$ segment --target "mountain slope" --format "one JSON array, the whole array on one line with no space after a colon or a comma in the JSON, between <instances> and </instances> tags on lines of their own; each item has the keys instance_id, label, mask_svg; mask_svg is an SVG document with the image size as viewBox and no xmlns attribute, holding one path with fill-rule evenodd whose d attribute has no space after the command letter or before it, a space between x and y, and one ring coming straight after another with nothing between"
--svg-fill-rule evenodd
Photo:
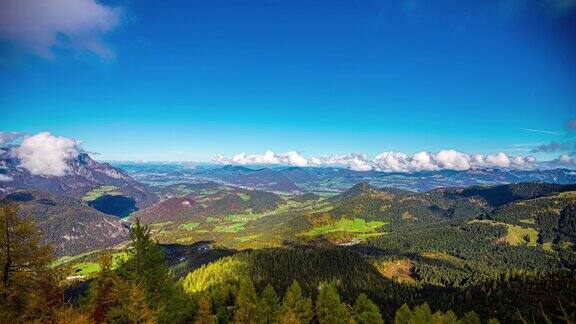
<instances>
[{"instance_id":1,"label":"mountain slope","mask_svg":"<svg viewBox=\"0 0 576 324\"><path fill-rule=\"evenodd\" d=\"M145 223L154 223L173 222L177 223L188 222L200 222L204 221L209 217L223 218L230 215L248 213L262 213L267 211L274 210L281 205L286 203L282 197L270 192L255 190L249 190L227 187L221 187L221 189L215 192L204 190L205 186L196 185L195 187L200 189L183 196L179 197L170 198L160 203L133 214L133 218L138 217Z\"/></svg>"},{"instance_id":2,"label":"mountain slope","mask_svg":"<svg viewBox=\"0 0 576 324\"><path fill-rule=\"evenodd\" d=\"M9 181L0 181L0 194L5 194L19 190L40 190L79 198L83 198L86 194L103 186L114 186L117 193L134 199L136 205L140 208L150 205L155 200L155 196L146 185L138 182L125 172L106 163L95 162L87 153L81 153L74 159L67 161L69 172L62 177L34 175L24 168L20 167L20 161L7 152L0 155L0 173L13 180Z\"/></svg>"},{"instance_id":3,"label":"mountain slope","mask_svg":"<svg viewBox=\"0 0 576 324\"><path fill-rule=\"evenodd\" d=\"M29 191L18 191L5 196L0 202L11 201L16 202L22 207L21 215L32 215L44 237L46 242L53 243L56 256L74 255L93 250L112 247L127 240L129 232L128 228L116 217L105 214L91 208L80 200L47 192L27 190Z\"/></svg>"}]
</instances>

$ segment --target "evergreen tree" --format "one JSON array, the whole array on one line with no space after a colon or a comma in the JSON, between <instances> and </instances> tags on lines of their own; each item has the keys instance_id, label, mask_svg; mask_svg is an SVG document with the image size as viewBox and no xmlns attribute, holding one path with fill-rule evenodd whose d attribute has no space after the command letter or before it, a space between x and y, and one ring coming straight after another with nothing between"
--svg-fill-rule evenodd
<instances>
[{"instance_id":1,"label":"evergreen tree","mask_svg":"<svg viewBox=\"0 0 576 324\"><path fill-rule=\"evenodd\" d=\"M312 320L313 314L312 303L310 299L303 296L301 287L295 279L292 284L286 292L280 311L280 322L285 323L296 323L295 320L302 324L309 324Z\"/></svg>"},{"instance_id":2,"label":"evergreen tree","mask_svg":"<svg viewBox=\"0 0 576 324\"><path fill-rule=\"evenodd\" d=\"M344 324L348 323L350 316L347 308L345 304L341 303L339 294L334 284L326 284L322 286L319 294L316 307L317 308L316 312L318 320L320 324Z\"/></svg>"},{"instance_id":3,"label":"evergreen tree","mask_svg":"<svg viewBox=\"0 0 576 324\"><path fill-rule=\"evenodd\" d=\"M412 320L413 316L412 312L407 304L404 304L396 311L394 323L397 324L410 324Z\"/></svg>"},{"instance_id":4,"label":"evergreen tree","mask_svg":"<svg viewBox=\"0 0 576 324\"><path fill-rule=\"evenodd\" d=\"M129 283L125 281L121 281L117 289L121 297L118 305L110 309L107 315L107 322L114 323L157 323L156 313L149 308L144 291L140 286Z\"/></svg>"},{"instance_id":5,"label":"evergreen tree","mask_svg":"<svg viewBox=\"0 0 576 324\"><path fill-rule=\"evenodd\" d=\"M0 204L0 306L0 317L7 321L22 321L50 317L54 306L60 302L60 292L57 285L57 277L55 271L49 266L53 260L52 248L47 245L41 245L42 236L35 226L31 216L20 218L20 207L14 203Z\"/></svg>"},{"instance_id":6,"label":"evergreen tree","mask_svg":"<svg viewBox=\"0 0 576 324\"><path fill-rule=\"evenodd\" d=\"M480 318L479 317L474 311L470 311L469 313L468 311L460 321L461 324L480 324L481 322Z\"/></svg>"},{"instance_id":7,"label":"evergreen tree","mask_svg":"<svg viewBox=\"0 0 576 324\"><path fill-rule=\"evenodd\" d=\"M164 261L164 255L156 243L152 241L150 234L150 228L146 225L141 225L138 217L130 232L131 245L127 252L128 258L120 265L120 272L131 281L138 283L146 290L149 301L155 304L162 303L164 298L170 290L170 286L172 281L169 274L169 270Z\"/></svg>"},{"instance_id":8,"label":"evergreen tree","mask_svg":"<svg viewBox=\"0 0 576 324\"><path fill-rule=\"evenodd\" d=\"M240 287L236 299L235 306L234 323L242 324L247 323L256 323L256 305L258 301L256 293L252 281L248 278L243 278L240 282Z\"/></svg>"},{"instance_id":9,"label":"evergreen tree","mask_svg":"<svg viewBox=\"0 0 576 324\"><path fill-rule=\"evenodd\" d=\"M380 311L376 305L364 294L360 294L357 298L355 303L353 307L353 313L355 322L359 324L382 324L383 320Z\"/></svg>"},{"instance_id":10,"label":"evergreen tree","mask_svg":"<svg viewBox=\"0 0 576 324\"><path fill-rule=\"evenodd\" d=\"M198 307L197 309L195 323L198 324L214 324L214 318L211 309L210 301L209 300L205 298L201 298L198 303Z\"/></svg>"},{"instance_id":11,"label":"evergreen tree","mask_svg":"<svg viewBox=\"0 0 576 324\"><path fill-rule=\"evenodd\" d=\"M122 283L122 279L113 271L111 269L112 255L106 251L101 253L100 253L98 262L101 270L100 273L91 284L87 296L87 306L90 317L94 322L99 323L106 322L111 318L110 314L111 310L121 305L123 298L123 293L119 287Z\"/></svg>"},{"instance_id":12,"label":"evergreen tree","mask_svg":"<svg viewBox=\"0 0 576 324\"><path fill-rule=\"evenodd\" d=\"M454 324L458 324L458 319L456 315L451 311L447 311L445 314L440 311L438 311L433 314L432 313L431 322L432 323Z\"/></svg>"},{"instance_id":13,"label":"evergreen tree","mask_svg":"<svg viewBox=\"0 0 576 324\"><path fill-rule=\"evenodd\" d=\"M257 305L257 322L261 324L266 324L277 323L278 321L280 306L279 299L273 287L269 283L265 288L262 293L259 301Z\"/></svg>"},{"instance_id":14,"label":"evergreen tree","mask_svg":"<svg viewBox=\"0 0 576 324\"><path fill-rule=\"evenodd\" d=\"M220 306L217 311L216 316L216 323L219 324L228 324L230 321L230 315L225 306Z\"/></svg>"},{"instance_id":15,"label":"evergreen tree","mask_svg":"<svg viewBox=\"0 0 576 324\"><path fill-rule=\"evenodd\" d=\"M422 304L422 305L414 307L412 321L416 322L417 323L431 323L432 319L432 313L427 303Z\"/></svg>"},{"instance_id":16,"label":"evergreen tree","mask_svg":"<svg viewBox=\"0 0 576 324\"><path fill-rule=\"evenodd\" d=\"M138 217L135 223L131 229L130 234L131 244L127 252L129 257L120 265L118 270L120 274L130 282L143 288L146 294L146 299L150 305L154 305L156 310L160 311L158 317L158 322L177 322L185 320L187 316L193 313L191 303L180 287L176 286L164 260L164 255L158 244L151 239L150 230L147 225L141 225Z\"/></svg>"}]
</instances>

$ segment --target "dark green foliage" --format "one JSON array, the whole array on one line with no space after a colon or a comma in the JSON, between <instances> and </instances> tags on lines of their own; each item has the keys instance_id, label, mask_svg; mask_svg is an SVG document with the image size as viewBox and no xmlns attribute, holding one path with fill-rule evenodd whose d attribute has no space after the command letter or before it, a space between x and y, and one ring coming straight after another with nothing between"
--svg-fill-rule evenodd
<instances>
[{"instance_id":1,"label":"dark green foliage","mask_svg":"<svg viewBox=\"0 0 576 324\"><path fill-rule=\"evenodd\" d=\"M220 306L217 311L216 316L216 323L219 324L226 324L230 322L230 315L225 306Z\"/></svg>"},{"instance_id":2,"label":"dark green foliage","mask_svg":"<svg viewBox=\"0 0 576 324\"><path fill-rule=\"evenodd\" d=\"M416 265L415 271L419 279L427 283L460 287L474 285L492 277L499 272L505 272L511 269L528 269L551 273L562 269L559 259L540 249L523 246L513 246L500 242L506 235L506 227L502 225L495 225L484 223L470 223L452 222L410 230L400 231L371 240L370 245L374 250L365 253L377 253L406 255L415 261ZM441 251L452 258L450 260L426 257L425 253L430 251Z\"/></svg>"},{"instance_id":3,"label":"dark green foliage","mask_svg":"<svg viewBox=\"0 0 576 324\"><path fill-rule=\"evenodd\" d=\"M480 324L481 322L477 314L473 312L468 312L460 319L451 311L444 312L440 311L433 313L427 303L422 304L422 305L414 307L412 310L405 304L396 311L394 322L396 324L433 324L437 323L454 324Z\"/></svg>"},{"instance_id":4,"label":"dark green foliage","mask_svg":"<svg viewBox=\"0 0 576 324\"><path fill-rule=\"evenodd\" d=\"M560 213L558 224L558 237L556 238L556 242L560 242L564 241L574 243L576 243L576 204L571 204L563 209Z\"/></svg>"},{"instance_id":5,"label":"dark green foliage","mask_svg":"<svg viewBox=\"0 0 576 324\"><path fill-rule=\"evenodd\" d=\"M280 311L280 322L284 322L288 319L294 320L294 319L298 320L302 324L306 324L312 321L313 314L312 303L310 298L303 297L302 289L297 281L293 281L292 285L288 289L284 297L282 305Z\"/></svg>"},{"instance_id":6,"label":"dark green foliage","mask_svg":"<svg viewBox=\"0 0 576 324\"><path fill-rule=\"evenodd\" d=\"M362 293L357 298L354 304L353 309L353 317L356 323L361 324L382 324L383 322L382 316L379 309L366 295Z\"/></svg>"},{"instance_id":7,"label":"dark green foliage","mask_svg":"<svg viewBox=\"0 0 576 324\"><path fill-rule=\"evenodd\" d=\"M319 324L344 324L348 323L350 316L346 304L341 303L339 294L334 284L324 284L320 290L317 301L316 308L316 313Z\"/></svg>"},{"instance_id":8,"label":"dark green foliage","mask_svg":"<svg viewBox=\"0 0 576 324\"><path fill-rule=\"evenodd\" d=\"M269 283L264 289L261 294L260 298L256 307L257 317L257 323L262 324L269 324L276 323L278 320L280 308L280 302L275 290Z\"/></svg>"},{"instance_id":9,"label":"dark green foliage","mask_svg":"<svg viewBox=\"0 0 576 324\"><path fill-rule=\"evenodd\" d=\"M252 191L246 191L250 198L248 202L248 207L251 208L254 213L259 213L264 212L268 210L274 210L280 205L285 203L285 200L279 196L273 193L257 190Z\"/></svg>"},{"instance_id":10,"label":"dark green foliage","mask_svg":"<svg viewBox=\"0 0 576 324\"><path fill-rule=\"evenodd\" d=\"M164 264L164 256L161 249L150 237L150 229L145 225L141 225L138 218L130 231L131 247L127 252L128 256L126 261L122 263L119 269L121 274L130 280L136 282L141 285L146 289L149 300L153 303L158 303L168 296L170 289L171 280L168 267Z\"/></svg>"},{"instance_id":11,"label":"dark green foliage","mask_svg":"<svg viewBox=\"0 0 576 324\"><path fill-rule=\"evenodd\" d=\"M486 201L491 206L495 208L518 200L529 199L546 196L552 194L576 189L576 185L566 185L550 184L538 182L524 182L526 183L521 183L488 187L470 187L461 191L458 195L464 197L480 197Z\"/></svg>"},{"instance_id":12,"label":"dark green foliage","mask_svg":"<svg viewBox=\"0 0 576 324\"><path fill-rule=\"evenodd\" d=\"M128 323L151 322L156 320L156 312L151 310L149 301L146 298L146 293L140 285L130 282L120 276L115 271L111 270L112 258L109 252L104 252L100 254L99 263L101 270L100 274L91 284L87 295L84 301L86 311L91 319L96 323L109 322L121 322Z\"/></svg>"},{"instance_id":13,"label":"dark green foliage","mask_svg":"<svg viewBox=\"0 0 576 324\"><path fill-rule=\"evenodd\" d=\"M158 316L159 322L171 322L184 320L191 313L190 308L190 304L180 287L176 286L164 261L164 256L160 248L157 243L153 242L150 236L150 229L145 225L141 225L138 218L130 233L131 245L128 251L128 259L121 264L118 270L119 273L130 282L138 285L142 287L146 294L146 300L157 309L161 311Z\"/></svg>"},{"instance_id":14,"label":"dark green foliage","mask_svg":"<svg viewBox=\"0 0 576 324\"><path fill-rule=\"evenodd\" d=\"M242 324L245 323L256 323L257 317L256 304L257 306L257 296L252 282L249 278L245 278L240 281L239 291L236 297L234 319L234 323Z\"/></svg>"},{"instance_id":15,"label":"dark green foliage","mask_svg":"<svg viewBox=\"0 0 576 324\"><path fill-rule=\"evenodd\" d=\"M559 215L556 213L551 211L539 213L536 219L536 224L539 230L538 243L542 244L548 242L552 242L556 239L558 231L558 227Z\"/></svg>"}]
</instances>

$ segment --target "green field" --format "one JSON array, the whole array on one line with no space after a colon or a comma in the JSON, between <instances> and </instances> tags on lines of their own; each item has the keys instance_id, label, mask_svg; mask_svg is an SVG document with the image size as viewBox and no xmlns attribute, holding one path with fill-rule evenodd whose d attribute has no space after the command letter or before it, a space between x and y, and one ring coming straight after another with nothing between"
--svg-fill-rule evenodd
<instances>
[{"instance_id":1,"label":"green field","mask_svg":"<svg viewBox=\"0 0 576 324\"><path fill-rule=\"evenodd\" d=\"M244 226L247 222L237 222L235 223L219 225L216 225L213 230L215 232L223 232L236 233L244 230Z\"/></svg>"},{"instance_id":2,"label":"green field","mask_svg":"<svg viewBox=\"0 0 576 324\"><path fill-rule=\"evenodd\" d=\"M357 233L359 237L361 236L365 237L379 235L380 233L376 232L376 229L383 227L387 222L377 221L366 222L366 220L358 218L354 219L341 219L333 223L314 228L304 233L304 235L315 237L318 236L336 232L340 232Z\"/></svg>"},{"instance_id":3,"label":"green field","mask_svg":"<svg viewBox=\"0 0 576 324\"><path fill-rule=\"evenodd\" d=\"M103 186L96 188L86 193L82 200L87 201L92 201L106 194L111 195L120 195L121 193L114 190L118 189L119 188L115 186Z\"/></svg>"},{"instance_id":4,"label":"green field","mask_svg":"<svg viewBox=\"0 0 576 324\"><path fill-rule=\"evenodd\" d=\"M241 242L244 242L252 240L260 236L260 234L252 234L250 235L246 235L238 237L235 239Z\"/></svg>"},{"instance_id":5,"label":"green field","mask_svg":"<svg viewBox=\"0 0 576 324\"><path fill-rule=\"evenodd\" d=\"M190 230L193 230L200 225L200 223L194 222L189 222L191 223L188 223L181 225L183 228Z\"/></svg>"},{"instance_id":6,"label":"green field","mask_svg":"<svg viewBox=\"0 0 576 324\"><path fill-rule=\"evenodd\" d=\"M538 231L533 228L526 228L519 226L514 225L506 224L507 228L506 242L512 245L523 245L525 244L529 246L536 246L537 244Z\"/></svg>"},{"instance_id":7,"label":"green field","mask_svg":"<svg viewBox=\"0 0 576 324\"><path fill-rule=\"evenodd\" d=\"M96 262L92 262L86 261L88 262L82 262L74 264L71 269L71 274L78 276L89 276L99 272L100 270L100 265ZM125 252L112 253L112 268L114 269L124 260L128 258L128 254ZM77 258L73 257L69 259L72 260Z\"/></svg>"}]
</instances>

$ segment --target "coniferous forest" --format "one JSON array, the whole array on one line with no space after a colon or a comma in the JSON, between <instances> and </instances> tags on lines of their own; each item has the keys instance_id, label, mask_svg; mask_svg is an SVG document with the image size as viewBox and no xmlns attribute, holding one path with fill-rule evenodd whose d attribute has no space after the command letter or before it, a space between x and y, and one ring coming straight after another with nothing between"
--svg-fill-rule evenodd
<instances>
[{"instance_id":1,"label":"coniferous forest","mask_svg":"<svg viewBox=\"0 0 576 324\"><path fill-rule=\"evenodd\" d=\"M509 324L576 324L576 0L0 0L0 324Z\"/></svg>"}]
</instances>

